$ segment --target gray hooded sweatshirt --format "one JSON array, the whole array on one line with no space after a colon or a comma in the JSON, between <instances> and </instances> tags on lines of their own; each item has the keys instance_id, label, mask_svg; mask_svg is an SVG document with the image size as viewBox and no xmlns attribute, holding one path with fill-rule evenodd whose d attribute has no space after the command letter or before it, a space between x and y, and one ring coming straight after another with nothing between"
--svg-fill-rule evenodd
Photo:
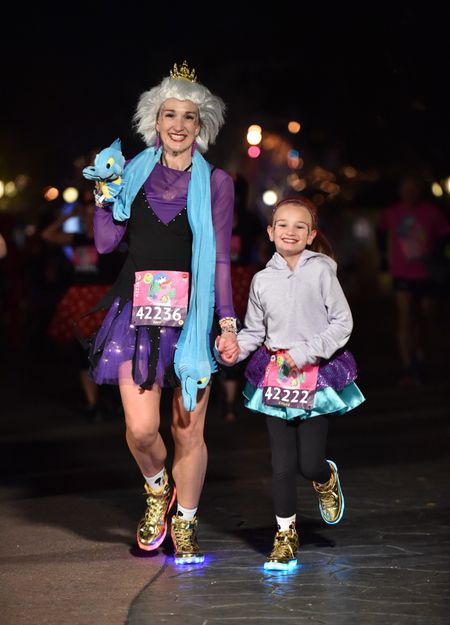
<instances>
[{"instance_id":1,"label":"gray hooded sweatshirt","mask_svg":"<svg viewBox=\"0 0 450 625\"><path fill-rule=\"evenodd\" d=\"M257 273L252 280L244 326L237 336L241 352L237 361L241 361L263 344L270 350L287 349L299 369L306 364L318 364L321 359L328 359L348 342L353 326L352 315L347 301L336 275L337 264L325 254L304 250L294 270L290 269L285 259L277 251L263 270Z\"/></svg>"}]
</instances>

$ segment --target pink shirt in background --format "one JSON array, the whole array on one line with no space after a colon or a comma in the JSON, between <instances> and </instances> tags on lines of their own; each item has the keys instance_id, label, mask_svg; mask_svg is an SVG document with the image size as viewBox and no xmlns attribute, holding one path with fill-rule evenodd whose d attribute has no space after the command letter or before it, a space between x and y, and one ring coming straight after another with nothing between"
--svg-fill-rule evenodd
<instances>
[{"instance_id":1,"label":"pink shirt in background","mask_svg":"<svg viewBox=\"0 0 450 625\"><path fill-rule=\"evenodd\" d=\"M385 209L382 214L379 225L380 230L385 231L389 234L389 260L390 272L393 277L415 280L425 279L429 277L425 261L427 256L434 248L440 238L450 235L450 224L440 209L436 206L426 201L422 201L414 205L409 205L399 202Z\"/></svg>"}]
</instances>

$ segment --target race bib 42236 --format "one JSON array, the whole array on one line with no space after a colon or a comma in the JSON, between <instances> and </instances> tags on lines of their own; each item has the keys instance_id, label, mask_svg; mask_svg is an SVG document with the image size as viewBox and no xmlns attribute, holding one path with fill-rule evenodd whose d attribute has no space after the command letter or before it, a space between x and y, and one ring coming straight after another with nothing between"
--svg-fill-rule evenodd
<instances>
[{"instance_id":1,"label":"race bib 42236","mask_svg":"<svg viewBox=\"0 0 450 625\"><path fill-rule=\"evenodd\" d=\"M132 321L133 325L150 325L179 327L183 325L187 315L189 287L189 273L178 271L150 270L135 272L135 279L133 296Z\"/></svg>"}]
</instances>

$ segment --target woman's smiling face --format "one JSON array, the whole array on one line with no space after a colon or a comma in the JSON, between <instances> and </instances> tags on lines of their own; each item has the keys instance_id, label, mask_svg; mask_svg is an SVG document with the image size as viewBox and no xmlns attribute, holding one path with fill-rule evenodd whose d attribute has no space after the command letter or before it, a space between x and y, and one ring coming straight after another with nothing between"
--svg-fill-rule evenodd
<instances>
[{"instance_id":1,"label":"woman's smiling face","mask_svg":"<svg viewBox=\"0 0 450 625\"><path fill-rule=\"evenodd\" d=\"M199 114L197 105L189 100L178 100L173 97L163 102L159 111L156 126L156 130L160 134L160 138L164 148L172 153L181 153L191 149L193 143L200 130Z\"/></svg>"}]
</instances>

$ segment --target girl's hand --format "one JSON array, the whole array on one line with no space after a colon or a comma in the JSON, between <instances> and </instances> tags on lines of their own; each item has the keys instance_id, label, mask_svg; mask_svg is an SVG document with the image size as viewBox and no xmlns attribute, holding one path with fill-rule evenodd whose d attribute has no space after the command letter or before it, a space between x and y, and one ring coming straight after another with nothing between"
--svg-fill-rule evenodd
<instances>
[{"instance_id":1,"label":"girl's hand","mask_svg":"<svg viewBox=\"0 0 450 625\"><path fill-rule=\"evenodd\" d=\"M284 355L285 360L287 364L290 368L294 368L296 367L296 363L295 362L289 353L290 352L286 352Z\"/></svg>"},{"instance_id":2,"label":"girl's hand","mask_svg":"<svg viewBox=\"0 0 450 625\"><path fill-rule=\"evenodd\" d=\"M236 334L232 332L225 332L219 336L217 340L216 346L221 358L227 365L231 365L235 363L238 357L240 352L239 347L237 340Z\"/></svg>"}]
</instances>

